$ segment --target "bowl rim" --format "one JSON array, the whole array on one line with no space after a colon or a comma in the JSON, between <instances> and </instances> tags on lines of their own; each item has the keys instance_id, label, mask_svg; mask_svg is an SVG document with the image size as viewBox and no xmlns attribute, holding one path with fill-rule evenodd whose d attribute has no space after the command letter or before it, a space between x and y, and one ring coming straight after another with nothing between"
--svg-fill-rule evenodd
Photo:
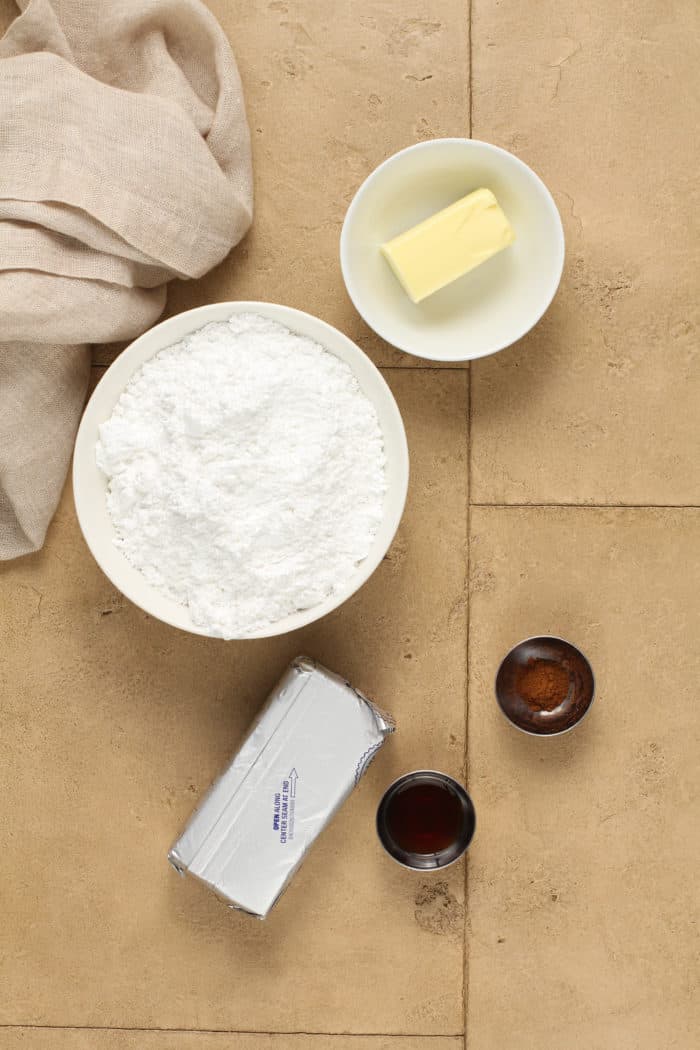
<instances>
[{"instance_id":1,"label":"bowl rim","mask_svg":"<svg viewBox=\"0 0 700 1050\"><path fill-rule=\"evenodd\" d=\"M386 158L365 178L356 191L346 211L341 231L339 245L341 271L346 290L355 308L365 322L374 332L391 345L402 351L423 359L445 362L463 362L480 359L495 354L519 341L538 324L552 303L560 284L563 272L566 252L564 231L560 213L552 194L543 180L528 164L515 154L501 147L483 140L467 137L453 136L429 139L407 146ZM403 341L395 339L383 325L376 326L370 322L361 308L351 269L348 263L349 251L350 227L361 200L369 186L383 170L408 153L425 150L448 143L458 145L467 145L508 158L524 171L541 188L546 206L552 215L557 233L558 264L553 272L553 278L542 309L516 336L493 344L484 349L465 357L445 357L431 351L413 349Z\"/></svg>"},{"instance_id":2,"label":"bowl rim","mask_svg":"<svg viewBox=\"0 0 700 1050\"><path fill-rule=\"evenodd\" d=\"M510 726L527 735L540 739L559 737L569 733L580 725L590 712L597 694L596 680L592 665L587 655L583 650L568 639L561 636L540 633L525 637L511 646L499 663L494 679L494 694L499 710ZM576 721L566 728L550 733L540 733L524 728L512 719L505 710L498 695L497 683L499 674L507 659L522 645L539 639L543 639L561 642L569 646L581 656L587 665L591 675L592 685L591 696L587 707Z\"/></svg>"},{"instance_id":3,"label":"bowl rim","mask_svg":"<svg viewBox=\"0 0 700 1050\"><path fill-rule=\"evenodd\" d=\"M324 339L324 333L330 333L331 342L339 340L348 347L350 360L345 359L366 395L374 401L366 391L352 363L353 358L361 361L370 374L390 420L398 446L395 457L397 483L391 507L385 509L384 521L389 521L389 540L361 562L345 587L314 606L291 614L269 627L225 640L244 641L275 637L303 628L331 613L354 595L369 579L381 563L397 532L404 513L410 474L409 452L404 423L394 395L379 369L369 357L349 336L315 315L283 304L259 300L227 300L201 305L175 314L157 323L128 344L107 368L87 400L75 438L71 473L76 514L83 539L99 568L117 590L142 611L155 619L191 634L224 640L191 622L187 606L173 603L182 615L155 612L144 598L144 591L135 582L124 585L96 552L94 542L98 528L89 501L93 486L84 469L85 455L94 453L96 428L102 420L97 418L98 391L106 392L113 383L115 366L129 373L120 384L113 405L135 372L160 351L213 320L211 313L257 312L294 329L294 320L301 317L318 331L312 337L331 353L335 352ZM192 318L191 327L178 335L168 336L169 329L178 329L184 317ZM143 578L146 596L155 589ZM142 357L145 347L152 343L152 351ZM385 429L378 411L380 428ZM137 358L131 367L127 367L132 358Z\"/></svg>"}]
</instances>

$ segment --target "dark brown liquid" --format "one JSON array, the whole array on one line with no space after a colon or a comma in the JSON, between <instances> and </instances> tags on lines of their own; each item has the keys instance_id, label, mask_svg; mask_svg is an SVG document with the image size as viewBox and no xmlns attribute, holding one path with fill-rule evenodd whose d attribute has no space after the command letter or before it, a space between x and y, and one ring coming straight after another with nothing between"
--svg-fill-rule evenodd
<instances>
[{"instance_id":1,"label":"dark brown liquid","mask_svg":"<svg viewBox=\"0 0 700 1050\"><path fill-rule=\"evenodd\" d=\"M461 803L458 797L446 787L431 783L416 783L399 790L389 801L385 819L388 833L398 847L408 853L421 854L437 853L453 845L462 835L464 817Z\"/></svg>"}]
</instances>

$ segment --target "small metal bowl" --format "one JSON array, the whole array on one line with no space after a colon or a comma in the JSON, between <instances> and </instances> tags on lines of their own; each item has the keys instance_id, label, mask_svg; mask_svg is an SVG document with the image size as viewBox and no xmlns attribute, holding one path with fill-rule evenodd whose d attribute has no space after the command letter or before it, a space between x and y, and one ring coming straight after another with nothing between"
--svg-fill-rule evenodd
<instances>
[{"instance_id":1,"label":"small metal bowl","mask_svg":"<svg viewBox=\"0 0 700 1050\"><path fill-rule=\"evenodd\" d=\"M579 724L591 707L595 693L595 682L591 665L583 653L570 642L555 636L535 636L521 641L505 656L498 670L495 683L496 698L503 713L510 723L521 731L533 736L557 736L569 731ZM531 661L543 660L565 668L569 677L569 689L563 700L551 710L536 708L527 703L518 689L518 679Z\"/></svg>"},{"instance_id":2,"label":"small metal bowl","mask_svg":"<svg viewBox=\"0 0 700 1050\"><path fill-rule=\"evenodd\" d=\"M457 861L466 851L472 841L476 827L476 816L473 803L467 791L458 781L446 774L435 770L416 770L400 777L389 786L379 804L376 821L378 837L384 849L397 863L409 869L422 871L441 870ZM448 791L454 798L460 812L460 827L453 840L445 848L430 852L417 852L403 847L392 835L389 818L392 802L401 792L420 786L437 787Z\"/></svg>"}]
</instances>

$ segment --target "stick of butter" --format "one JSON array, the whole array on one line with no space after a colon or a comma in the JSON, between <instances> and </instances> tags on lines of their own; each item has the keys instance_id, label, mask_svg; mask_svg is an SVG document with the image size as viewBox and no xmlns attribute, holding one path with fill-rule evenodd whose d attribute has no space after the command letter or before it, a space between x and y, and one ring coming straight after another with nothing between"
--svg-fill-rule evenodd
<instances>
[{"instance_id":1,"label":"stick of butter","mask_svg":"<svg viewBox=\"0 0 700 1050\"><path fill-rule=\"evenodd\" d=\"M514 231L492 192L484 187L471 193L381 246L381 250L404 289L413 302L417 303L465 274L511 244L515 239Z\"/></svg>"}]
</instances>

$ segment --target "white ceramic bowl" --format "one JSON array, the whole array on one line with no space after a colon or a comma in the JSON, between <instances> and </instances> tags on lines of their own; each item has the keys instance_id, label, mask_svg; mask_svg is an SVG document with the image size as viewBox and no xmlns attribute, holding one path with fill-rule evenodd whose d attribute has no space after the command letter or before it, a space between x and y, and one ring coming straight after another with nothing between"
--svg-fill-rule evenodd
<instances>
[{"instance_id":1,"label":"white ceramic bowl","mask_svg":"<svg viewBox=\"0 0 700 1050\"><path fill-rule=\"evenodd\" d=\"M366 355L345 335L316 317L288 307L268 303L241 301L206 305L177 315L156 325L125 349L108 369L89 400L76 439L73 467L74 495L78 519L87 544L103 572L126 597L149 614L173 626L198 634L208 634L192 622L187 608L161 595L127 560L114 544L115 532L106 507L106 479L97 467L95 453L99 425L109 418L117 400L132 376L149 358L209 322L226 320L235 313L256 312L317 341L349 365L366 395L375 406L384 437L388 488L385 500L384 517L369 554L346 585L320 604L288 616L270 628L245 635L249 638L271 637L300 628L322 617L343 603L364 584L382 560L392 541L402 517L407 492L409 472L408 450L403 422L392 394L382 376Z\"/></svg>"},{"instance_id":2,"label":"white ceramic bowl","mask_svg":"<svg viewBox=\"0 0 700 1050\"><path fill-rule=\"evenodd\" d=\"M452 138L424 141L399 152L382 163L361 185L346 214L340 241L341 268L348 293L361 316L382 338L400 349L431 360L462 361L486 356L509 346L527 333L545 313L559 285L564 261L564 238L561 220L553 198L540 178L521 160L501 148L477 140ZM515 230L516 243L418 305L411 302L378 249L380 245L481 186L492 190Z\"/></svg>"}]
</instances>

